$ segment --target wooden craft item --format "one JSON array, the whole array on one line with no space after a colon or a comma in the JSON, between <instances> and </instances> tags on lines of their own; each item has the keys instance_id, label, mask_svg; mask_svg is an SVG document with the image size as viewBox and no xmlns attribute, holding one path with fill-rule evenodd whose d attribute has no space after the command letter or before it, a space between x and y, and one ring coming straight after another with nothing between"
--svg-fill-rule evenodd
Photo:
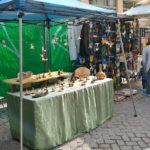
<instances>
[{"instance_id":1,"label":"wooden craft item","mask_svg":"<svg viewBox=\"0 0 150 150\"><path fill-rule=\"evenodd\" d=\"M103 72L102 71L102 65L100 63L99 67L99 71L96 75L97 79L102 80L105 78L106 78L106 74Z\"/></svg>"},{"instance_id":2,"label":"wooden craft item","mask_svg":"<svg viewBox=\"0 0 150 150\"><path fill-rule=\"evenodd\" d=\"M101 42L103 46L104 45L105 45L107 41L105 38L102 38Z\"/></svg>"},{"instance_id":3,"label":"wooden craft item","mask_svg":"<svg viewBox=\"0 0 150 150\"><path fill-rule=\"evenodd\" d=\"M74 86L73 82L71 82L67 85L69 85L69 87L73 87Z\"/></svg>"},{"instance_id":4,"label":"wooden craft item","mask_svg":"<svg viewBox=\"0 0 150 150\"><path fill-rule=\"evenodd\" d=\"M79 67L81 68L77 68L75 71L75 77L80 78L87 78L90 74L90 70L88 68L84 67Z\"/></svg>"},{"instance_id":5,"label":"wooden craft item","mask_svg":"<svg viewBox=\"0 0 150 150\"><path fill-rule=\"evenodd\" d=\"M51 71L50 72L49 70L48 75L51 76Z\"/></svg>"},{"instance_id":6,"label":"wooden craft item","mask_svg":"<svg viewBox=\"0 0 150 150\"><path fill-rule=\"evenodd\" d=\"M26 96L31 94L26 88L25 94Z\"/></svg>"},{"instance_id":7,"label":"wooden craft item","mask_svg":"<svg viewBox=\"0 0 150 150\"><path fill-rule=\"evenodd\" d=\"M29 78L34 74L32 72L28 71L27 72L23 72L22 75L23 79L25 79ZM16 82L20 82L20 73L18 73L17 76Z\"/></svg>"},{"instance_id":8,"label":"wooden craft item","mask_svg":"<svg viewBox=\"0 0 150 150\"><path fill-rule=\"evenodd\" d=\"M36 92L34 88L32 86L32 90L31 94L36 94Z\"/></svg>"},{"instance_id":9,"label":"wooden craft item","mask_svg":"<svg viewBox=\"0 0 150 150\"><path fill-rule=\"evenodd\" d=\"M52 92L55 92L55 88L52 88Z\"/></svg>"},{"instance_id":10,"label":"wooden craft item","mask_svg":"<svg viewBox=\"0 0 150 150\"><path fill-rule=\"evenodd\" d=\"M91 84L93 84L97 79L97 77L95 77L91 80Z\"/></svg>"}]
</instances>

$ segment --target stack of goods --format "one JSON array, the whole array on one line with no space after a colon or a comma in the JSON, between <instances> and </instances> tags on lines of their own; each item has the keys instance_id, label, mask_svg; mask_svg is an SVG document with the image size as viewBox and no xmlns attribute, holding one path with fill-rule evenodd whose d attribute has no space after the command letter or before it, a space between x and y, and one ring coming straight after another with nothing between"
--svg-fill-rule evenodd
<instances>
[{"instance_id":1,"label":"stack of goods","mask_svg":"<svg viewBox=\"0 0 150 150\"><path fill-rule=\"evenodd\" d=\"M133 93L133 95L137 94L137 90L133 89L130 91L130 89L121 89L123 90L116 91L115 94L115 101L119 102L124 100L127 98L125 97L130 97ZM131 92L132 92L132 93L131 94Z\"/></svg>"},{"instance_id":2,"label":"stack of goods","mask_svg":"<svg viewBox=\"0 0 150 150\"><path fill-rule=\"evenodd\" d=\"M100 70L100 72L96 75L98 76L90 76L90 70L88 68L84 67L79 67L81 68L76 69L74 75L73 73L73 77L67 78L63 80L62 80L58 78L53 83L48 86L46 84L40 88L33 89L35 88L33 87L29 89L26 89L25 93L24 91L24 96L27 96L29 98L39 98L44 96L48 96L46 95L51 94L51 96L55 96L61 93L62 91L62 93L70 91L74 91L74 89L84 88L85 87L95 84L99 84L100 82L104 82L101 80L104 80L106 76L105 73Z\"/></svg>"},{"instance_id":3,"label":"stack of goods","mask_svg":"<svg viewBox=\"0 0 150 150\"><path fill-rule=\"evenodd\" d=\"M134 73L135 72L137 72L137 64L138 60L137 62L139 52L138 47L138 35L137 30L138 28L137 24L138 26L137 22L134 21L130 21L122 20L121 25L121 33L124 46L126 61L127 59L127 65L128 69ZM123 54L120 54L120 73L121 77L125 77L125 68Z\"/></svg>"},{"instance_id":4,"label":"stack of goods","mask_svg":"<svg viewBox=\"0 0 150 150\"><path fill-rule=\"evenodd\" d=\"M125 60L121 50L119 33L118 32L117 28L118 26L117 22L100 22L96 21L98 22L89 22L84 24L81 31L80 42L80 46L79 59L77 60L83 60L78 63L81 63L81 66L85 66L90 69L91 76L92 75L96 75L99 70L99 64L103 65L102 66L102 70L109 78L113 78L114 82L116 86L120 84L126 76L125 64L124 62ZM137 45L138 47L137 41L138 43L137 29L136 31L137 26L137 22L131 21L122 20L121 23L121 33L124 45L125 52L125 56L127 60L127 62L128 68L134 72L137 70L137 63L138 49Z\"/></svg>"},{"instance_id":5,"label":"stack of goods","mask_svg":"<svg viewBox=\"0 0 150 150\"><path fill-rule=\"evenodd\" d=\"M90 70L91 75L96 75L99 70L99 66L101 63L101 71L102 71L108 76L106 77L114 78L116 77L117 71L116 65L118 65L117 63L116 56L117 52L116 47L117 27L117 26L116 22L90 22L84 24L81 31L81 34L80 39L81 37L80 46L79 59L77 60L84 60L81 65L84 66L88 67ZM118 49L119 53L120 51L120 45Z\"/></svg>"},{"instance_id":6,"label":"stack of goods","mask_svg":"<svg viewBox=\"0 0 150 150\"><path fill-rule=\"evenodd\" d=\"M30 71L26 71L28 72L22 72L22 78L25 79L29 78L34 74ZM20 73L18 73L17 76L16 82L20 82Z\"/></svg>"}]
</instances>

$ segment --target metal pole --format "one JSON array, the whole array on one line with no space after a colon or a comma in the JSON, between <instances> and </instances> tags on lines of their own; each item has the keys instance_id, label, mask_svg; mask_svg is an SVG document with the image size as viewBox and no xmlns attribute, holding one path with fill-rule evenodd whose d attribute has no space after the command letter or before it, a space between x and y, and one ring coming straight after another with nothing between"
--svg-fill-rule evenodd
<instances>
[{"instance_id":1,"label":"metal pole","mask_svg":"<svg viewBox=\"0 0 150 150\"><path fill-rule=\"evenodd\" d=\"M19 20L19 41L20 57L20 150L23 150L23 73L22 75L23 71L23 50L22 35L22 20L23 14L21 11L18 16Z\"/></svg>"},{"instance_id":2,"label":"metal pole","mask_svg":"<svg viewBox=\"0 0 150 150\"><path fill-rule=\"evenodd\" d=\"M142 29L140 27L140 56L142 53L142 44L141 41L142 43L141 39L142 35L141 37L142 33Z\"/></svg>"},{"instance_id":3,"label":"metal pole","mask_svg":"<svg viewBox=\"0 0 150 150\"><path fill-rule=\"evenodd\" d=\"M50 70L49 69L49 66L51 66L51 49L49 44L50 42L50 38L49 31L50 33L49 29L50 31L50 25L49 20L46 20L45 25L45 45L47 52L47 57L48 61L46 61L46 71Z\"/></svg>"},{"instance_id":4,"label":"metal pole","mask_svg":"<svg viewBox=\"0 0 150 150\"><path fill-rule=\"evenodd\" d=\"M121 45L122 52L124 57L125 64L126 72L128 80L128 82L130 90L131 97L134 111L134 117L137 117L137 114L135 105L133 96L132 87L130 82L129 71L127 66L127 62L124 49L122 38L120 28L120 20L118 20L118 28L119 34Z\"/></svg>"}]
</instances>

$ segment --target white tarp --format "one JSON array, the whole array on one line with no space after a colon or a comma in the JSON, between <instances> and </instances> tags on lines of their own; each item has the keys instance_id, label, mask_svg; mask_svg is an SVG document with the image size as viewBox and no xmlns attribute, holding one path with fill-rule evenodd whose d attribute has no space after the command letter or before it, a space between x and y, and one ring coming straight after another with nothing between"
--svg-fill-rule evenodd
<instances>
[{"instance_id":1,"label":"white tarp","mask_svg":"<svg viewBox=\"0 0 150 150\"><path fill-rule=\"evenodd\" d=\"M140 0L137 4L138 5L140 5L143 4L141 5L145 4L149 4L150 2L150 0Z\"/></svg>"},{"instance_id":2,"label":"white tarp","mask_svg":"<svg viewBox=\"0 0 150 150\"><path fill-rule=\"evenodd\" d=\"M150 18L142 18L138 19L139 21L139 27L141 28L145 28L150 27Z\"/></svg>"},{"instance_id":3,"label":"white tarp","mask_svg":"<svg viewBox=\"0 0 150 150\"><path fill-rule=\"evenodd\" d=\"M69 49L70 59L72 60L76 60L78 56L80 45L80 40L79 38L81 33L82 25L78 26L68 25L68 37Z\"/></svg>"},{"instance_id":4,"label":"white tarp","mask_svg":"<svg viewBox=\"0 0 150 150\"><path fill-rule=\"evenodd\" d=\"M123 13L124 15L131 16L137 16L146 15L150 15L150 5L143 5L141 6L133 7L127 11Z\"/></svg>"}]
</instances>

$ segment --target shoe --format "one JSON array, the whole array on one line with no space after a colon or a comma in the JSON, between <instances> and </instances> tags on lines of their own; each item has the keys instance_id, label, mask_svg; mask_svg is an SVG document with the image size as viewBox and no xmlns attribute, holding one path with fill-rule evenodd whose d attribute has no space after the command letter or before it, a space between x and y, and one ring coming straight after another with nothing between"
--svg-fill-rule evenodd
<instances>
[{"instance_id":1,"label":"shoe","mask_svg":"<svg viewBox=\"0 0 150 150\"><path fill-rule=\"evenodd\" d=\"M143 89L142 91L143 95L146 95L146 90Z\"/></svg>"},{"instance_id":2,"label":"shoe","mask_svg":"<svg viewBox=\"0 0 150 150\"><path fill-rule=\"evenodd\" d=\"M146 93L146 89L142 89L144 90L142 91Z\"/></svg>"},{"instance_id":3,"label":"shoe","mask_svg":"<svg viewBox=\"0 0 150 150\"><path fill-rule=\"evenodd\" d=\"M149 97L150 97L150 94L148 94L145 92L143 92L143 95Z\"/></svg>"},{"instance_id":4,"label":"shoe","mask_svg":"<svg viewBox=\"0 0 150 150\"><path fill-rule=\"evenodd\" d=\"M150 97L150 94L146 94L146 96Z\"/></svg>"}]
</instances>

